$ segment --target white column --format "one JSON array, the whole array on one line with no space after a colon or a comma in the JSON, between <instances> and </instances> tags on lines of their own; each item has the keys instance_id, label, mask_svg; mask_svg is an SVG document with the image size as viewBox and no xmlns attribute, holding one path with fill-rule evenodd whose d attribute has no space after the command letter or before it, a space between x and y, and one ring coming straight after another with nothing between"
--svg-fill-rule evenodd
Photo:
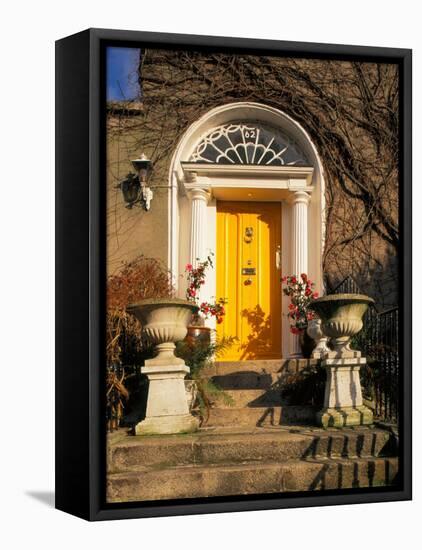
<instances>
[{"instance_id":1,"label":"white column","mask_svg":"<svg viewBox=\"0 0 422 550\"><path fill-rule=\"evenodd\" d=\"M301 189L293 193L291 198L292 212L291 210L292 228L292 240L291 263L291 274L299 277L303 273L308 274L308 206L310 198L309 194ZM301 357L301 351L299 341L299 337L295 335L291 335L290 340L290 355L293 357Z\"/></svg>"},{"instance_id":2,"label":"white column","mask_svg":"<svg viewBox=\"0 0 422 550\"><path fill-rule=\"evenodd\" d=\"M190 263L196 268L198 261L204 260L206 256L206 242L205 238L206 232L206 209L210 194L207 190L200 188L195 188L190 190L189 195L191 202L191 223L190 246Z\"/></svg>"},{"instance_id":3,"label":"white column","mask_svg":"<svg viewBox=\"0 0 422 550\"><path fill-rule=\"evenodd\" d=\"M292 208L292 275L300 276L303 273L308 273L308 212L309 194L303 191L294 192L291 200Z\"/></svg>"}]
</instances>

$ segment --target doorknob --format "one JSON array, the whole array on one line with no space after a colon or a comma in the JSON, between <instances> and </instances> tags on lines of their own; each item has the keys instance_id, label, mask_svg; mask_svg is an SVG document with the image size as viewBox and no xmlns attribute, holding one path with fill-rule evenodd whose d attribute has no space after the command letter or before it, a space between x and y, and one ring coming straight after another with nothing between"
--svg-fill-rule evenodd
<instances>
[{"instance_id":1,"label":"doorknob","mask_svg":"<svg viewBox=\"0 0 422 550\"><path fill-rule=\"evenodd\" d=\"M281 268L281 247L279 244L276 249L276 267L279 271Z\"/></svg>"}]
</instances>

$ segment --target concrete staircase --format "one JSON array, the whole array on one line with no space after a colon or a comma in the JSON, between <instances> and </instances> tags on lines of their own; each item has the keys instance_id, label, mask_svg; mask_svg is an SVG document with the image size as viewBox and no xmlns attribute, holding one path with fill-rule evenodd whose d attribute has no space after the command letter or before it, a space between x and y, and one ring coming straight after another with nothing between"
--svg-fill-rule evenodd
<instances>
[{"instance_id":1,"label":"concrete staircase","mask_svg":"<svg viewBox=\"0 0 422 550\"><path fill-rule=\"evenodd\" d=\"M109 436L107 465L108 469L107 498L109 502L118 502L285 492L321 490L392 485L396 478L398 466L394 448L396 438L388 429L363 427L324 430L313 425L315 410L311 407L294 406L284 402L281 396L281 388L290 375L316 363L308 360L248 361L240 363L218 362L206 374L228 393L234 400L233 408L218 401L212 410L208 424L197 433L171 436L131 436L123 429Z\"/></svg>"},{"instance_id":2,"label":"concrete staircase","mask_svg":"<svg viewBox=\"0 0 422 550\"><path fill-rule=\"evenodd\" d=\"M123 431L113 434L108 446L107 500L111 502L221 496L244 494L275 493L393 485L397 472L397 459L388 455L392 436L387 430L361 427L338 430L326 430L315 428L278 426L273 428L238 429L210 428L188 435L137 437L128 435Z\"/></svg>"},{"instance_id":3,"label":"concrete staircase","mask_svg":"<svg viewBox=\"0 0 422 550\"><path fill-rule=\"evenodd\" d=\"M205 374L226 392L233 400L232 406L226 404L221 400L217 402L211 412L207 425L214 426L243 426L247 427L298 424L313 424L316 410L312 407L306 406L290 405L281 395L281 391L286 380L303 369L316 365L317 361L308 359L286 360L262 360L235 362L216 362Z\"/></svg>"}]
</instances>

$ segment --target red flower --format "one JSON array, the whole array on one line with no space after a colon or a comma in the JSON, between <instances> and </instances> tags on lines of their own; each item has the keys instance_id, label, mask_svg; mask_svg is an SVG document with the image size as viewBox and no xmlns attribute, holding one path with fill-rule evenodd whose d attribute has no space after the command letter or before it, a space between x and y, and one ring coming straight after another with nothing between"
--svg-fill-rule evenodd
<instances>
[{"instance_id":1,"label":"red flower","mask_svg":"<svg viewBox=\"0 0 422 550\"><path fill-rule=\"evenodd\" d=\"M316 299L319 295L319 293L318 292L314 292L312 296L313 299Z\"/></svg>"},{"instance_id":2,"label":"red flower","mask_svg":"<svg viewBox=\"0 0 422 550\"><path fill-rule=\"evenodd\" d=\"M290 303L288 307L289 307L290 310L295 310L296 308L296 306L294 304Z\"/></svg>"},{"instance_id":3,"label":"red flower","mask_svg":"<svg viewBox=\"0 0 422 550\"><path fill-rule=\"evenodd\" d=\"M281 280L283 282L281 283L286 283L287 281L287 276L283 276Z\"/></svg>"},{"instance_id":4,"label":"red flower","mask_svg":"<svg viewBox=\"0 0 422 550\"><path fill-rule=\"evenodd\" d=\"M301 276L302 279L305 283L308 279L307 278L307 275L304 273L302 273Z\"/></svg>"},{"instance_id":5,"label":"red flower","mask_svg":"<svg viewBox=\"0 0 422 550\"><path fill-rule=\"evenodd\" d=\"M308 296L310 296L312 293L311 289L309 288L308 287L305 291L305 295Z\"/></svg>"},{"instance_id":6,"label":"red flower","mask_svg":"<svg viewBox=\"0 0 422 550\"><path fill-rule=\"evenodd\" d=\"M192 264L188 263L185 268L185 270L190 272L190 270L191 272L193 268Z\"/></svg>"},{"instance_id":7,"label":"red flower","mask_svg":"<svg viewBox=\"0 0 422 550\"><path fill-rule=\"evenodd\" d=\"M294 276L292 276L290 280L290 281L292 284L296 284L297 282L297 278Z\"/></svg>"}]
</instances>

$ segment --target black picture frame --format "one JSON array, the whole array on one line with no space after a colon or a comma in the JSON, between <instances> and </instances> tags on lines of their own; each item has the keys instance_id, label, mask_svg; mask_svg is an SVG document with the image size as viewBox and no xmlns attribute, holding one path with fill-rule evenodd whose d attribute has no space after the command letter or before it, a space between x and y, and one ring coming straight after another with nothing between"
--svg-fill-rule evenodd
<instances>
[{"instance_id":1,"label":"black picture frame","mask_svg":"<svg viewBox=\"0 0 422 550\"><path fill-rule=\"evenodd\" d=\"M99 29L89 29L56 42L56 508L88 520L102 520L344 504L407 500L412 499L411 332L411 268L412 52L407 49L305 43ZM400 259L400 354L401 360L400 463L401 479L397 487L392 487L276 495L244 496L106 505L105 498L105 428L102 421L104 387L105 237L104 227L105 205L105 180L104 73L104 49L106 45L203 49L216 49L235 52L321 58L393 62L400 66L400 200L399 215L401 236Z\"/></svg>"}]
</instances>

